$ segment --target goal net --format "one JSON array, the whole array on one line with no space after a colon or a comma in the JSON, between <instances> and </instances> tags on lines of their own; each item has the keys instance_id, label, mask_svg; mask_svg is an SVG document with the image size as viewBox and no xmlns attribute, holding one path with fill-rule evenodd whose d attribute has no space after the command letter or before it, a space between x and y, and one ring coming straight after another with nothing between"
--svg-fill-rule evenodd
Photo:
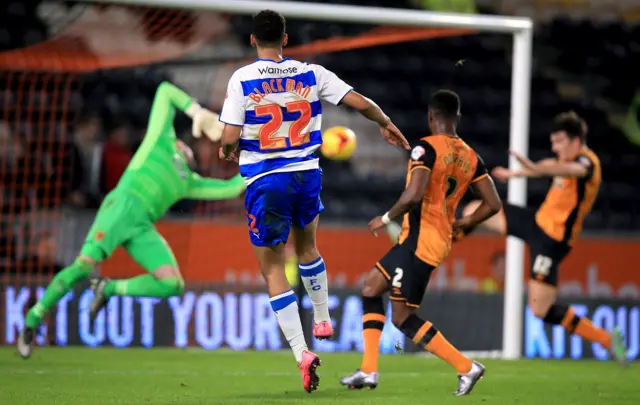
<instances>
[{"instance_id":1,"label":"goal net","mask_svg":"<svg viewBox=\"0 0 640 405\"><path fill-rule=\"evenodd\" d=\"M162 80L170 80L213 110L220 110L230 74L256 58L248 45L250 14L268 7L284 13L290 40L284 56L321 64L382 106L412 142L426 135L426 103L431 92L447 87L461 94L465 119L461 131L466 140L482 154L489 166L508 163L497 151L510 148L525 153L527 146L531 40L531 24L529 20L469 15L438 14L421 11L325 5L296 2L188 0L183 2L161 1L108 3L43 1L21 11L26 23L19 40L4 45L0 54L0 172L3 178L2 213L2 336L5 343L12 343L24 320L24 311L44 292L43 288L60 269L74 260L100 201L115 182L143 133L155 89ZM151 318L151 332L140 324L155 310L173 320L172 337L166 344L187 345L274 348L273 322L261 290L261 278L247 240L242 199L220 202L181 202L158 226L176 254L191 291L161 307L153 301L118 300L101 326L86 323L87 292L66 297L49 319L48 341L60 344L72 343L125 345L134 340L143 345L161 344L152 329L164 328L159 315ZM337 342L325 343L324 350L362 349L357 288L363 276L391 245L391 239L368 237L365 222L388 208L402 191L407 155L385 144L372 124L347 109L323 105L323 129L337 125L349 127L358 135L358 149L350 162L322 161L325 182L323 196L326 209L317 243L329 267L334 311L340 332ZM503 239L477 236L460 243L432 278L425 306L426 315L463 350L492 351L513 359L520 356L522 326L522 245L510 240L505 251ZM200 174L228 179L238 168L217 158L217 145L205 140L188 139L189 120L181 116L176 119L177 132L193 143ZM137 275L142 270L120 250L99 269L112 278ZM508 196L511 202L525 203L524 180L511 183ZM401 335L386 332L386 349L391 350ZM134 332L127 332L126 322L134 322ZM499 275L507 263L506 281ZM395 1L379 2L386 6L398 6ZM470 327L477 335L467 336Z\"/></svg>"}]
</instances>

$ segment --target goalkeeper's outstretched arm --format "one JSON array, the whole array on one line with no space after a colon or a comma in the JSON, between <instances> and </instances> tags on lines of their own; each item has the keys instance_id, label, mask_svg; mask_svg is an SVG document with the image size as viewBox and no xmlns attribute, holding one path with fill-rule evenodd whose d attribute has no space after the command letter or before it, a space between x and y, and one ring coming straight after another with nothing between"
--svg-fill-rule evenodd
<instances>
[{"instance_id":1,"label":"goalkeeper's outstretched arm","mask_svg":"<svg viewBox=\"0 0 640 405\"><path fill-rule=\"evenodd\" d=\"M205 200L219 200L232 199L241 195L246 188L243 178L239 174L228 180L205 178L197 174L193 174L190 189L185 197L185 198Z\"/></svg>"}]
</instances>

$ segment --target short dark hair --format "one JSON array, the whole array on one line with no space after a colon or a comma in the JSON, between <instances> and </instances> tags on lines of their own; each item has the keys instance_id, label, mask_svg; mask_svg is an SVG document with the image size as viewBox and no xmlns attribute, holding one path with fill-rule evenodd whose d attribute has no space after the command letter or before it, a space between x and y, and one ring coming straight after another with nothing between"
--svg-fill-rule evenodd
<instances>
[{"instance_id":1,"label":"short dark hair","mask_svg":"<svg viewBox=\"0 0 640 405\"><path fill-rule=\"evenodd\" d=\"M586 137L588 130L585 120L573 111L569 111L557 115L554 119L552 126L552 132L564 131L570 139L579 138L583 144L586 142Z\"/></svg>"},{"instance_id":2,"label":"short dark hair","mask_svg":"<svg viewBox=\"0 0 640 405\"><path fill-rule=\"evenodd\" d=\"M448 90L439 90L432 95L429 104L429 110L433 113L447 119L454 119L458 117L461 105L460 98L455 92Z\"/></svg>"},{"instance_id":3,"label":"short dark hair","mask_svg":"<svg viewBox=\"0 0 640 405\"><path fill-rule=\"evenodd\" d=\"M252 32L259 46L276 46L281 44L285 33L286 23L284 16L276 11L270 10L262 10L253 17L252 26Z\"/></svg>"}]
</instances>

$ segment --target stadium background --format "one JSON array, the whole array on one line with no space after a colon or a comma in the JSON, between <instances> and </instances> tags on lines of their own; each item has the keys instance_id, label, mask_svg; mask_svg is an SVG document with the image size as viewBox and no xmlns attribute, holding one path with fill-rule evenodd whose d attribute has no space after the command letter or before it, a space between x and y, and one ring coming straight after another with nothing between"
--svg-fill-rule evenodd
<instances>
[{"instance_id":1,"label":"stadium background","mask_svg":"<svg viewBox=\"0 0 640 405\"><path fill-rule=\"evenodd\" d=\"M0 160L2 219L0 223L0 331L4 344L13 343L28 306L56 272L73 260L101 198L115 185L142 136L155 88L164 79L172 81L215 110L220 108L228 78L237 67L253 58L247 42L250 18L209 12L32 0L7 0L0 5ZM640 347L640 237L640 190L637 179L640 147L639 8L631 1L515 1L420 1L365 0L338 3L531 16L536 20L530 127L530 156L535 159L549 156L548 125L554 114L573 108L589 122L589 143L603 162L604 183L593 213L586 219L584 236L561 269L560 292L606 328L618 324L627 335L631 358L637 358ZM86 315L87 293L80 290L67 297L49 319L48 333L40 343L125 346L196 345L211 349L219 347L270 349L283 348L247 239L243 203L239 200L222 202L180 202L158 226L176 252L189 287L186 295L161 304L150 300L113 300L110 313L91 326ZM409 29L290 20L287 27L292 39L285 54L325 65L384 108L411 141L426 134L425 102L432 91L445 87L460 92L463 102L462 134L491 167L507 164L511 38L504 36L443 29ZM342 351L360 349L360 309L355 290L362 276L390 245L390 240L370 237L363 224L389 207L403 187L406 155L385 145L373 127L352 112L326 106L324 125L347 125L358 134L358 151L349 163L323 161L325 206L318 246L328 264L339 334L335 342L314 344L315 350ZM480 234L458 244L433 278L424 311L461 349L494 352L501 348L504 239ZM558 331L546 330L526 313L524 354L530 357L605 357L604 353ZM217 145L200 139L193 143L201 175L229 178L238 168L217 159ZM121 250L99 270L105 275L124 278L141 271ZM529 204L541 203L549 183L544 181L529 181ZM400 334L386 327L384 350L391 353ZM188 139L189 121L181 115L175 124ZM465 333L469 324L477 326L475 334Z\"/></svg>"}]
</instances>

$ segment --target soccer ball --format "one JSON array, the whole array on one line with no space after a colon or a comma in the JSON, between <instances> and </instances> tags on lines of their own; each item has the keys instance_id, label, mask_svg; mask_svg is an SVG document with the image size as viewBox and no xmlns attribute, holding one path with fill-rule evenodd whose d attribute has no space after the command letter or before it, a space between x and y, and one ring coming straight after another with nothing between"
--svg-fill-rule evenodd
<instances>
[{"instance_id":1,"label":"soccer ball","mask_svg":"<svg viewBox=\"0 0 640 405\"><path fill-rule=\"evenodd\" d=\"M348 160L353 154L356 148L356 137L353 131L348 128L340 126L336 126L328 129L322 134L322 144L320 150L325 157L332 160Z\"/></svg>"}]
</instances>

